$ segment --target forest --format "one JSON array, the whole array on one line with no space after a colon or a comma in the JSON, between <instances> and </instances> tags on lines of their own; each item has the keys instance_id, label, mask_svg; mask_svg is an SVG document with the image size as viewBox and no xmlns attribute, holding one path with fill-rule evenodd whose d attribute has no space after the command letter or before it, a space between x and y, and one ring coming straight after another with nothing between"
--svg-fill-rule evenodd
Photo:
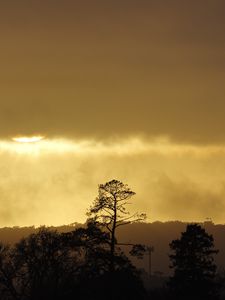
<instances>
[{"instance_id":1,"label":"forest","mask_svg":"<svg viewBox=\"0 0 225 300\"><path fill-rule=\"evenodd\" d=\"M99 185L97 196L87 213L87 223L83 226L76 225L71 231L57 230L43 227L13 243L2 242L0 246L0 299L6 300L75 299L109 299L113 300L120 299L178 299L182 300L201 299L211 300L224 299L225 277L222 270L218 270L216 259L220 249L216 249L213 235L208 233L203 224L193 223L187 224L177 239L170 240L168 258L170 272L164 277L160 272L152 274L150 257L154 249L153 245L142 243L136 243L122 238L118 233L121 228L125 228L133 224L145 224L147 216L143 213L130 213L128 207L135 194L127 185L116 179ZM142 260L149 257L149 268L147 272L133 262ZM160 284L153 284L157 277L161 279Z\"/></svg>"}]
</instances>

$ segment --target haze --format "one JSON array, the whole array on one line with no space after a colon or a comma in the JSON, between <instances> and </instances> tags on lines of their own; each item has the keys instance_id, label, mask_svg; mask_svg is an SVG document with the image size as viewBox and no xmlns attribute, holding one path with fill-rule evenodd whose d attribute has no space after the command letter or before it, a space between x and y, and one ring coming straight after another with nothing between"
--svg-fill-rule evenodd
<instances>
[{"instance_id":1,"label":"haze","mask_svg":"<svg viewBox=\"0 0 225 300\"><path fill-rule=\"evenodd\" d=\"M225 145L225 100L225 58L225 4L224 0L174 1L159 0L61 1L49 0L35 1L1 1L0 7L1 63L0 76L0 175L0 226L52 224L56 225L86 221L85 211L97 194L97 185L114 178L124 181L136 192L134 208L146 211L150 220L171 220L196 221L211 218L216 222L224 223ZM29 145L15 145L11 140L14 136L47 136L41 144Z\"/></svg>"}]
</instances>

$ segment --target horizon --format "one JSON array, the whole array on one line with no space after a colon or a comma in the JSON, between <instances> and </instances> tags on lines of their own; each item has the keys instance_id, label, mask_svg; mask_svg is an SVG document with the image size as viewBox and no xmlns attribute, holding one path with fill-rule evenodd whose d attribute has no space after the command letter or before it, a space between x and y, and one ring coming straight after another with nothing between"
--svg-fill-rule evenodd
<instances>
[{"instance_id":1,"label":"horizon","mask_svg":"<svg viewBox=\"0 0 225 300\"><path fill-rule=\"evenodd\" d=\"M38 0L2 0L0 4L0 34L1 38L0 67L0 300L6 300L170 300L225 300L225 94L225 0Z\"/></svg>"},{"instance_id":2,"label":"horizon","mask_svg":"<svg viewBox=\"0 0 225 300\"><path fill-rule=\"evenodd\" d=\"M164 224L169 223L180 223L185 225L186 224L198 224L202 225L225 226L225 223L216 223L212 221L214 220L196 221L192 221L172 220L167 220L163 221L157 220L153 220L155 221L141 221L129 224L130 225L136 224L137 225L152 225L158 223ZM70 227L72 228L75 227L83 226L87 224L87 222L82 223L76 222L68 224L62 224L56 225L52 224L46 225L47 224L33 225L28 225L20 226L16 225L10 226L0 227L0 231L2 229L15 229L34 228L36 231L36 229L47 228L53 228Z\"/></svg>"}]
</instances>

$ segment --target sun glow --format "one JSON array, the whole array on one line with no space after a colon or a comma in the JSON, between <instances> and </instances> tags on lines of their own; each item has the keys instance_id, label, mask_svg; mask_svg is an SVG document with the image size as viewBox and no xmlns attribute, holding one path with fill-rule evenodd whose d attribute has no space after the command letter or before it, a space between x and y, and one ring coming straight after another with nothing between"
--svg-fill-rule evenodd
<instances>
[{"instance_id":1,"label":"sun glow","mask_svg":"<svg viewBox=\"0 0 225 300\"><path fill-rule=\"evenodd\" d=\"M44 139L44 136L34 136L28 137L25 136L21 137L15 137L11 139L15 142L22 143L35 143L39 142Z\"/></svg>"},{"instance_id":2,"label":"sun glow","mask_svg":"<svg viewBox=\"0 0 225 300\"><path fill-rule=\"evenodd\" d=\"M8 152L33 155L47 154L52 153L58 154L67 153L85 156L94 155L100 156L101 155L109 155L128 156L144 154L165 155L177 155L194 154L195 156L206 157L210 155L221 153L225 153L225 146L219 146L215 145L207 146L199 146L187 144L176 144L164 138L146 141L136 137L125 139L120 139L113 141L102 141L90 139L90 140L85 139L81 140L74 140L58 138L50 139L44 136L39 135L35 136L23 136L11 138L12 141L0 140L0 154L5 151Z\"/></svg>"}]
</instances>

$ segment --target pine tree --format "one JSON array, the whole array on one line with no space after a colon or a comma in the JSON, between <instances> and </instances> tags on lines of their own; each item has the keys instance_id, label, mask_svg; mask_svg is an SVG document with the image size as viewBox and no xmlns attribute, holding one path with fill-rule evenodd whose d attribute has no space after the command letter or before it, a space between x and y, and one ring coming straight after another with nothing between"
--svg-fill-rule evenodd
<instances>
[{"instance_id":1,"label":"pine tree","mask_svg":"<svg viewBox=\"0 0 225 300\"><path fill-rule=\"evenodd\" d=\"M113 180L103 184L99 185L98 195L88 213L88 215L94 217L95 221L109 232L110 236L110 242L111 264L110 268L113 273L115 266L115 257L117 241L116 238L116 231L118 227L133 223L134 222L141 221L145 220L146 216L145 214L141 214L135 213L131 215L126 206L130 204L129 199L136 194L125 184L117 180Z\"/></svg>"},{"instance_id":2,"label":"pine tree","mask_svg":"<svg viewBox=\"0 0 225 300\"><path fill-rule=\"evenodd\" d=\"M214 247L214 241L213 236L208 234L199 224L191 224L187 226L186 231L181 234L181 238L171 242L170 247L173 253L169 256L172 263L170 267L174 270L174 275L170 278L169 285L173 299L186 299L190 300L197 299L202 299L206 300L210 299L217 300L215 278L217 268L214 262L214 254L219 253Z\"/></svg>"}]
</instances>

